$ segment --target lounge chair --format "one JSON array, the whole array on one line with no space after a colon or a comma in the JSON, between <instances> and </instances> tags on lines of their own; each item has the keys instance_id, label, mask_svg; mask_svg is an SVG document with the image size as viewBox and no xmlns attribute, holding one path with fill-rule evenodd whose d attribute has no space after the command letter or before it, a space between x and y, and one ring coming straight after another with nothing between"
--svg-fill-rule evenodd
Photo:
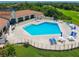
<instances>
[{"instance_id":1,"label":"lounge chair","mask_svg":"<svg viewBox=\"0 0 79 59\"><path fill-rule=\"evenodd\" d=\"M75 39L77 34L76 32L75 32L71 32L71 37L72 35Z\"/></svg>"},{"instance_id":2,"label":"lounge chair","mask_svg":"<svg viewBox=\"0 0 79 59\"><path fill-rule=\"evenodd\" d=\"M77 33L75 32L71 32L70 37L69 35L68 40L73 41L77 38L76 37Z\"/></svg>"},{"instance_id":3,"label":"lounge chair","mask_svg":"<svg viewBox=\"0 0 79 59\"><path fill-rule=\"evenodd\" d=\"M71 26L71 30L76 30L76 26L72 27Z\"/></svg>"},{"instance_id":4,"label":"lounge chair","mask_svg":"<svg viewBox=\"0 0 79 59\"><path fill-rule=\"evenodd\" d=\"M73 29L76 30L76 26L75 25Z\"/></svg>"},{"instance_id":5,"label":"lounge chair","mask_svg":"<svg viewBox=\"0 0 79 59\"><path fill-rule=\"evenodd\" d=\"M75 30L76 28L77 27L73 24L69 24L69 25L71 29L71 30Z\"/></svg>"},{"instance_id":6,"label":"lounge chair","mask_svg":"<svg viewBox=\"0 0 79 59\"><path fill-rule=\"evenodd\" d=\"M72 36L69 36L68 39L70 41L74 41L76 39Z\"/></svg>"},{"instance_id":7,"label":"lounge chair","mask_svg":"<svg viewBox=\"0 0 79 59\"><path fill-rule=\"evenodd\" d=\"M49 40L51 44L52 45L57 43L55 38L53 38L49 39Z\"/></svg>"},{"instance_id":8,"label":"lounge chair","mask_svg":"<svg viewBox=\"0 0 79 59\"><path fill-rule=\"evenodd\" d=\"M51 39L49 39L51 46L53 44Z\"/></svg>"}]
</instances>

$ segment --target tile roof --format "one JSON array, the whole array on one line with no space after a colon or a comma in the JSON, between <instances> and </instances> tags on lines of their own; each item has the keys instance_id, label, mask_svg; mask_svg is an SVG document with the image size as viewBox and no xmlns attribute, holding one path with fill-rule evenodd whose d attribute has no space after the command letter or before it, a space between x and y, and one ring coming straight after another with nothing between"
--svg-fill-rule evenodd
<instances>
[{"instance_id":1,"label":"tile roof","mask_svg":"<svg viewBox=\"0 0 79 59\"><path fill-rule=\"evenodd\" d=\"M19 10L21 11L16 11L16 18L27 15L33 14L32 10Z\"/></svg>"},{"instance_id":2,"label":"tile roof","mask_svg":"<svg viewBox=\"0 0 79 59\"><path fill-rule=\"evenodd\" d=\"M0 11L0 17L7 18L5 19L10 19L11 15L11 11Z\"/></svg>"},{"instance_id":3,"label":"tile roof","mask_svg":"<svg viewBox=\"0 0 79 59\"><path fill-rule=\"evenodd\" d=\"M8 21L8 20L1 18L0 19L0 29L6 25Z\"/></svg>"},{"instance_id":4,"label":"tile roof","mask_svg":"<svg viewBox=\"0 0 79 59\"><path fill-rule=\"evenodd\" d=\"M22 10L20 11L16 11L16 18L27 15L33 15L33 14L37 16L43 15L43 13L41 12L30 10Z\"/></svg>"},{"instance_id":5,"label":"tile roof","mask_svg":"<svg viewBox=\"0 0 79 59\"><path fill-rule=\"evenodd\" d=\"M12 17L11 13L13 12L9 11L0 11L0 28L6 25L7 21L10 20L11 15ZM16 11L15 15L16 13L16 18L18 18L22 16L31 15L39 16L44 14L42 13L37 11L29 10L19 10L21 11Z\"/></svg>"},{"instance_id":6,"label":"tile roof","mask_svg":"<svg viewBox=\"0 0 79 59\"><path fill-rule=\"evenodd\" d=\"M16 14L16 18L18 18L22 16L30 15L34 14L35 16L39 16L44 14L41 12L30 10L19 10L21 11L16 11L15 14ZM12 12L10 11L0 11L0 17L3 17L7 19L10 19L11 15Z\"/></svg>"}]
</instances>

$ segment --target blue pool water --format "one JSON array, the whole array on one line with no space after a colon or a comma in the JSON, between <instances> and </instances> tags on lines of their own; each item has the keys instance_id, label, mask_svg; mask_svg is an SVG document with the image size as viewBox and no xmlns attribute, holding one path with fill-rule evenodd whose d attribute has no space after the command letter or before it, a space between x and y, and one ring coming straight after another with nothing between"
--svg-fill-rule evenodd
<instances>
[{"instance_id":1,"label":"blue pool water","mask_svg":"<svg viewBox=\"0 0 79 59\"><path fill-rule=\"evenodd\" d=\"M23 29L29 33L29 34L34 35L42 35L55 34L61 34L60 28L59 27L57 23L53 23L46 22L36 25L32 24L28 26L23 27Z\"/></svg>"}]
</instances>

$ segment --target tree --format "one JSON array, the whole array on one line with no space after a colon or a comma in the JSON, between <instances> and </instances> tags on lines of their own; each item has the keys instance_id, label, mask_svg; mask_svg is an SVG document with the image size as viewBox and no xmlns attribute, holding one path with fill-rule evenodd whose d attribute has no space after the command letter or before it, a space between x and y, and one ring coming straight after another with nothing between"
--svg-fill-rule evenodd
<instances>
[{"instance_id":1,"label":"tree","mask_svg":"<svg viewBox=\"0 0 79 59\"><path fill-rule=\"evenodd\" d=\"M2 57L15 56L16 54L15 49L13 45L7 44L6 47L5 47L1 49L0 50L0 56Z\"/></svg>"},{"instance_id":2,"label":"tree","mask_svg":"<svg viewBox=\"0 0 79 59\"><path fill-rule=\"evenodd\" d=\"M16 52L15 53L15 49L13 45L8 45L6 49L6 52L7 56L15 56Z\"/></svg>"},{"instance_id":3,"label":"tree","mask_svg":"<svg viewBox=\"0 0 79 59\"><path fill-rule=\"evenodd\" d=\"M1 48L3 49L0 49L0 57L7 57L8 55L7 54L7 50L5 48Z\"/></svg>"},{"instance_id":4,"label":"tree","mask_svg":"<svg viewBox=\"0 0 79 59\"><path fill-rule=\"evenodd\" d=\"M47 16L52 17L55 13L55 8L49 5L46 5L41 8L43 13L46 15L44 16Z\"/></svg>"}]
</instances>

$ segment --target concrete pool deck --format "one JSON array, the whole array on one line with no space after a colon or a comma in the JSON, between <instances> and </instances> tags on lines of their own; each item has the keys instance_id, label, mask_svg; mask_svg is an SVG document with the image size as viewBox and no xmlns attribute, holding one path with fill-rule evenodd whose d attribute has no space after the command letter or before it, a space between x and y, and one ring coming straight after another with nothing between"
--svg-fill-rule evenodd
<instances>
[{"instance_id":1,"label":"concrete pool deck","mask_svg":"<svg viewBox=\"0 0 79 59\"><path fill-rule=\"evenodd\" d=\"M31 36L31 35L28 35L28 33L24 32L23 28L25 25L29 25L29 24L38 24L43 22L56 22L57 21L49 20L48 18L46 21L45 19L41 19L41 20L28 20L28 21L24 21L24 22L22 22L16 25L16 27L13 33L13 32L7 37L8 38L8 40L11 44L15 44L15 43L24 43L24 42L29 42L30 45L34 46L34 47L40 48L40 49L49 49L49 50L60 50L61 47L61 50L64 50L64 46L65 46L65 49L69 49L69 45L71 45L71 44L76 44L75 42L79 42L79 33L78 30L79 30L79 27L77 27L77 32L78 34L77 34L77 38L75 39L75 41L72 41L72 42L67 39L70 34L71 31L70 27L66 23L62 21L62 22L59 21L59 22L57 22L59 26L61 31L63 32L63 36L65 38L65 42L64 43L61 43L61 42L57 42L57 44L54 45L50 45L49 38L52 38L55 37L58 40L60 36L60 35L38 35L38 36ZM71 46L70 47L71 48ZM77 44L78 45L78 44ZM67 46L68 45L68 46Z\"/></svg>"}]
</instances>

